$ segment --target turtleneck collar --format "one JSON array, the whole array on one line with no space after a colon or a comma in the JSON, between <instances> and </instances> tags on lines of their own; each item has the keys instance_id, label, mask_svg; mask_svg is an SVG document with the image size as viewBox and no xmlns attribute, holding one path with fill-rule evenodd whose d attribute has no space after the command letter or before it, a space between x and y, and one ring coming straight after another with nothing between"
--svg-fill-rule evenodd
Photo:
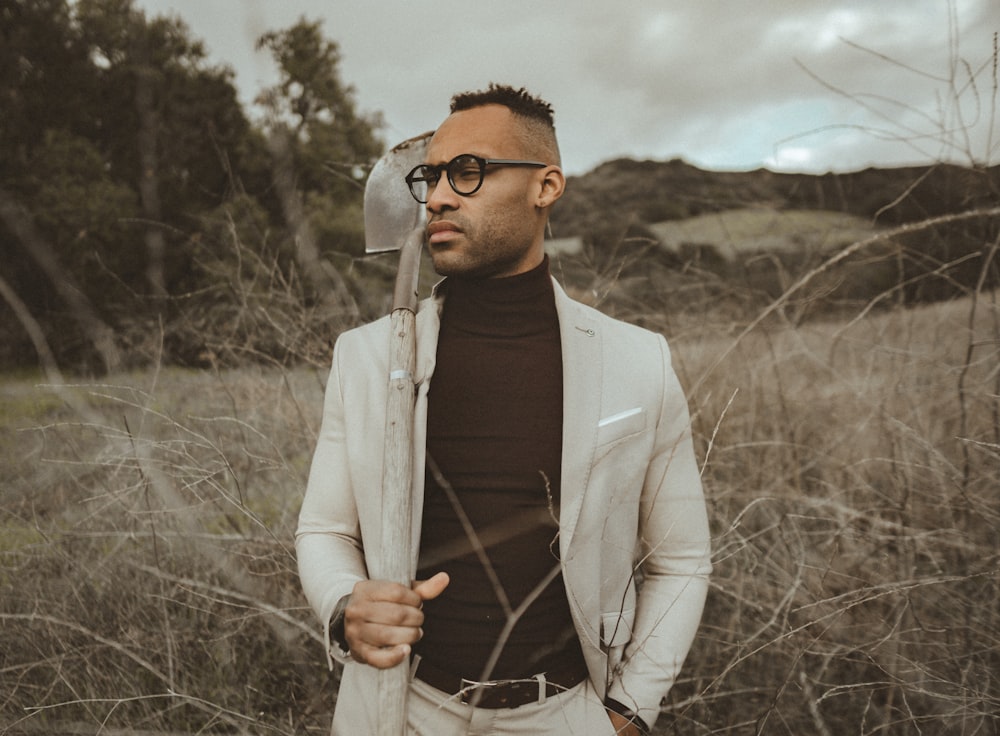
<instances>
[{"instance_id":1,"label":"turtleneck collar","mask_svg":"<svg viewBox=\"0 0 1000 736\"><path fill-rule=\"evenodd\" d=\"M469 333L499 337L523 337L536 334L549 329L558 322L554 299L554 292L549 271L549 262L547 254L538 266L531 270L511 277L486 279L466 279L451 277L441 284L445 298L442 320L442 329L450 328Z\"/></svg>"}]
</instances>

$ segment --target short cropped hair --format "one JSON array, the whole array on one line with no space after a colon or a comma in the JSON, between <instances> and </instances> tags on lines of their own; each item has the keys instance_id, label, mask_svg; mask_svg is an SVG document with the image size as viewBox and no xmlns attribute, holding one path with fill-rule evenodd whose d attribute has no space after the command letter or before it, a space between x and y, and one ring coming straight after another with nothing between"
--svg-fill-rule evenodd
<instances>
[{"instance_id":1,"label":"short cropped hair","mask_svg":"<svg viewBox=\"0 0 1000 736\"><path fill-rule=\"evenodd\" d=\"M516 89L509 85L499 85L491 82L487 89L456 94L452 97L450 111L454 113L487 105L495 104L507 107L519 120L522 124L518 137L525 148L525 154L549 159L549 162L559 165L561 160L554 125L554 113L551 104L536 96L531 94L524 88Z\"/></svg>"}]
</instances>

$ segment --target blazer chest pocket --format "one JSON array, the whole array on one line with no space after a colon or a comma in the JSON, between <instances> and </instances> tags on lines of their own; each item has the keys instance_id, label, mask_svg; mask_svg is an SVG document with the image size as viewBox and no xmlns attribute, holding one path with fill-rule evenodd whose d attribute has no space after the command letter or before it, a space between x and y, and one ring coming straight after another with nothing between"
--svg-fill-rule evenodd
<instances>
[{"instance_id":1,"label":"blazer chest pocket","mask_svg":"<svg viewBox=\"0 0 1000 736\"><path fill-rule=\"evenodd\" d=\"M598 421L597 446L601 448L628 437L643 432L647 427L647 413L644 407L636 407L613 414Z\"/></svg>"}]
</instances>

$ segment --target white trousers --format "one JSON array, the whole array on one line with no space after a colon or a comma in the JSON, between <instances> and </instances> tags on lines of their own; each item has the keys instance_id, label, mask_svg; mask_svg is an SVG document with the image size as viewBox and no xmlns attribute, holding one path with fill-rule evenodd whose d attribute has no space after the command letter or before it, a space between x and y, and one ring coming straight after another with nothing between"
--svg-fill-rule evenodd
<instances>
[{"instance_id":1,"label":"white trousers","mask_svg":"<svg viewBox=\"0 0 1000 736\"><path fill-rule=\"evenodd\" d=\"M615 731L600 697L588 679L569 690L541 701L514 708L491 709L474 707L463 703L455 696L440 691L418 679L413 679L407 698L408 736L613 736ZM341 682L332 730L332 736L364 736L377 734L377 723L371 722L372 714L379 712L369 700L378 695L352 686L352 677Z\"/></svg>"}]
</instances>

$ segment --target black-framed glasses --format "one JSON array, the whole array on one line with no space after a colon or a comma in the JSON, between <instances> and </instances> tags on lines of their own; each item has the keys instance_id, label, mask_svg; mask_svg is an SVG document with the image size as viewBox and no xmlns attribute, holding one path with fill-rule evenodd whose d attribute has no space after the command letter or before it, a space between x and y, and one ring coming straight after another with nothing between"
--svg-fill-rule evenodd
<instances>
[{"instance_id":1,"label":"black-framed glasses","mask_svg":"<svg viewBox=\"0 0 1000 736\"><path fill-rule=\"evenodd\" d=\"M444 171L450 185L457 195L470 196L479 190L483 182L487 166L512 166L545 167L549 164L535 161L504 159L487 159L471 154L460 154L445 164L434 165L422 164L415 167L405 178L412 196L420 203L425 204L428 200L430 189L437 185Z\"/></svg>"}]
</instances>

